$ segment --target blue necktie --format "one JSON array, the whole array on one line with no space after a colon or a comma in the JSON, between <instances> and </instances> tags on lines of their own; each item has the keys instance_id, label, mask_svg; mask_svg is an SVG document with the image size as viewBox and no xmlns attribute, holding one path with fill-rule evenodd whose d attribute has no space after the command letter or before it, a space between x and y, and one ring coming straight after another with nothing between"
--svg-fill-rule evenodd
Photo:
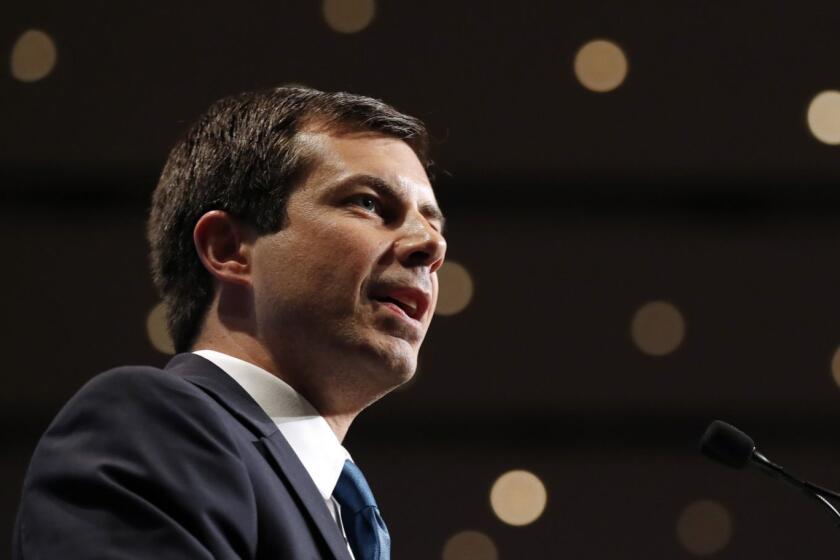
<instances>
[{"instance_id":1,"label":"blue necktie","mask_svg":"<svg viewBox=\"0 0 840 560\"><path fill-rule=\"evenodd\" d=\"M341 515L346 535L356 560L390 560L390 537L370 489L362 473L351 460L346 460L333 495L341 506Z\"/></svg>"}]
</instances>

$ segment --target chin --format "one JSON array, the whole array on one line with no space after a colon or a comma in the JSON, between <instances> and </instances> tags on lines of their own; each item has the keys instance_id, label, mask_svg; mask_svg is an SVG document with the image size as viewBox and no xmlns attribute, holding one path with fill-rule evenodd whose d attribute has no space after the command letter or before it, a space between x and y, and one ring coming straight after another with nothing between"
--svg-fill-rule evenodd
<instances>
[{"instance_id":1,"label":"chin","mask_svg":"<svg viewBox=\"0 0 840 560\"><path fill-rule=\"evenodd\" d=\"M393 354L384 358L382 364L383 373L390 379L397 381L397 384L401 384L411 379L416 371L417 365L417 356L413 353L409 355L401 354Z\"/></svg>"},{"instance_id":2,"label":"chin","mask_svg":"<svg viewBox=\"0 0 840 560\"><path fill-rule=\"evenodd\" d=\"M377 346L369 356L369 367L384 389L389 390L409 381L413 376L417 367L417 350L408 342L401 339L396 339L387 344Z\"/></svg>"}]
</instances>

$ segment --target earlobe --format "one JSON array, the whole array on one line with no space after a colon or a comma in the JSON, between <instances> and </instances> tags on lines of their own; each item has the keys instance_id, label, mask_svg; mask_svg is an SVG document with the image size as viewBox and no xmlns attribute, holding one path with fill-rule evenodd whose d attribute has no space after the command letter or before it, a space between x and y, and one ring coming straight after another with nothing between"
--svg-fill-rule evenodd
<instances>
[{"instance_id":1,"label":"earlobe","mask_svg":"<svg viewBox=\"0 0 840 560\"><path fill-rule=\"evenodd\" d=\"M244 285L251 285L251 265L252 246L250 229L226 212L219 210L213 210L200 217L193 230L193 241L198 255L205 269L218 281Z\"/></svg>"}]
</instances>

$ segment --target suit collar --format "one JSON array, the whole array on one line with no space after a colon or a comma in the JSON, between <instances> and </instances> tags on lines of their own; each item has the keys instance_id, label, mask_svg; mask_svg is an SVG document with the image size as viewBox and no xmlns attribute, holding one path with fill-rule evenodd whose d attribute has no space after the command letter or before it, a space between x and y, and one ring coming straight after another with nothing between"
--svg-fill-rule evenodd
<instances>
[{"instance_id":1,"label":"suit collar","mask_svg":"<svg viewBox=\"0 0 840 560\"><path fill-rule=\"evenodd\" d=\"M215 364L232 378L252 397L278 428L316 485L325 501L330 499L345 464L350 455L340 442L327 422L309 401L279 377L247 361L214 350L198 350L193 353L205 358Z\"/></svg>"},{"instance_id":2,"label":"suit collar","mask_svg":"<svg viewBox=\"0 0 840 560\"><path fill-rule=\"evenodd\" d=\"M271 419L237 382L217 366L201 356L190 353L177 354L166 366L165 370L179 376L201 388L242 423L258 434L260 440L258 444L266 451L279 475L287 480L289 488L298 496L306 512L317 527L336 560L350 560L346 544L336 523L330 514L321 494L297 456Z\"/></svg>"},{"instance_id":3,"label":"suit collar","mask_svg":"<svg viewBox=\"0 0 840 560\"><path fill-rule=\"evenodd\" d=\"M267 437L279 430L274 423L260 407L236 381L210 361L200 356L190 353L182 353L173 357L164 369L187 380L203 389L219 403L253 431L257 432L262 437Z\"/></svg>"}]
</instances>

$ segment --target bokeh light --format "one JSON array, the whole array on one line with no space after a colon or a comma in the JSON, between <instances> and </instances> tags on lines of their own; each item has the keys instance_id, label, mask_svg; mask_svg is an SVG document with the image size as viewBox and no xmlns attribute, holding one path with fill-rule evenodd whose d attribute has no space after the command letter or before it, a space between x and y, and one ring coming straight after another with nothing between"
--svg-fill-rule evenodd
<instances>
[{"instance_id":1,"label":"bokeh light","mask_svg":"<svg viewBox=\"0 0 840 560\"><path fill-rule=\"evenodd\" d=\"M584 87L594 92L607 92L615 89L623 83L628 73L628 62L624 51L614 42L602 39L598 39L589 42L582 46L577 53L574 60L574 71L577 78Z\"/></svg>"},{"instance_id":2,"label":"bokeh light","mask_svg":"<svg viewBox=\"0 0 840 560\"><path fill-rule=\"evenodd\" d=\"M474 289L473 281L469 272L463 265L448 259L437 272L439 284L439 295L436 310L436 314L447 316L456 314L464 310L469 304L472 298Z\"/></svg>"},{"instance_id":3,"label":"bokeh light","mask_svg":"<svg viewBox=\"0 0 840 560\"><path fill-rule=\"evenodd\" d=\"M166 308L163 303L159 303L152 308L147 317L146 325L148 338L154 348L160 352L167 354L175 354L174 344L168 330L166 319Z\"/></svg>"},{"instance_id":4,"label":"bokeh light","mask_svg":"<svg viewBox=\"0 0 840 560\"><path fill-rule=\"evenodd\" d=\"M460 532L449 538L445 544L442 555L442 560L498 560L498 555L497 548L492 539L483 533L476 531L469 530Z\"/></svg>"},{"instance_id":5,"label":"bokeh light","mask_svg":"<svg viewBox=\"0 0 840 560\"><path fill-rule=\"evenodd\" d=\"M374 0L323 0L323 16L328 26L336 32L347 34L357 33L370 25L375 16L376 8Z\"/></svg>"},{"instance_id":6,"label":"bokeh light","mask_svg":"<svg viewBox=\"0 0 840 560\"><path fill-rule=\"evenodd\" d=\"M57 63L57 50L54 42L48 34L41 30L33 29L25 32L18 38L13 47L10 60L11 73L14 78L23 82L33 82L43 79L51 73Z\"/></svg>"},{"instance_id":7,"label":"bokeh light","mask_svg":"<svg viewBox=\"0 0 840 560\"><path fill-rule=\"evenodd\" d=\"M699 556L707 556L721 551L730 542L732 535L732 518L726 507L714 500L699 500L690 504L681 512L677 524L677 537L681 545L692 554Z\"/></svg>"},{"instance_id":8,"label":"bokeh light","mask_svg":"<svg viewBox=\"0 0 840 560\"><path fill-rule=\"evenodd\" d=\"M840 387L840 347L838 347L833 355L831 362L831 369L833 378L835 383Z\"/></svg>"},{"instance_id":9,"label":"bokeh light","mask_svg":"<svg viewBox=\"0 0 840 560\"><path fill-rule=\"evenodd\" d=\"M828 90L820 93L813 98L809 105L807 113L807 122L811 132L819 141L831 145L840 145L840 91Z\"/></svg>"},{"instance_id":10,"label":"bokeh light","mask_svg":"<svg viewBox=\"0 0 840 560\"><path fill-rule=\"evenodd\" d=\"M545 487L540 479L532 473L522 470L512 470L499 477L492 486L490 497L491 507L499 519L508 524L518 526L530 524L540 517L546 507L547 495Z\"/></svg>"},{"instance_id":11,"label":"bokeh light","mask_svg":"<svg viewBox=\"0 0 840 560\"><path fill-rule=\"evenodd\" d=\"M631 328L631 335L634 342L639 349L646 354L654 356L662 356L670 353L677 349L683 341L686 329L685 322L681 313L673 304L662 301L653 301L645 304L639 308L632 319Z\"/></svg>"}]
</instances>

